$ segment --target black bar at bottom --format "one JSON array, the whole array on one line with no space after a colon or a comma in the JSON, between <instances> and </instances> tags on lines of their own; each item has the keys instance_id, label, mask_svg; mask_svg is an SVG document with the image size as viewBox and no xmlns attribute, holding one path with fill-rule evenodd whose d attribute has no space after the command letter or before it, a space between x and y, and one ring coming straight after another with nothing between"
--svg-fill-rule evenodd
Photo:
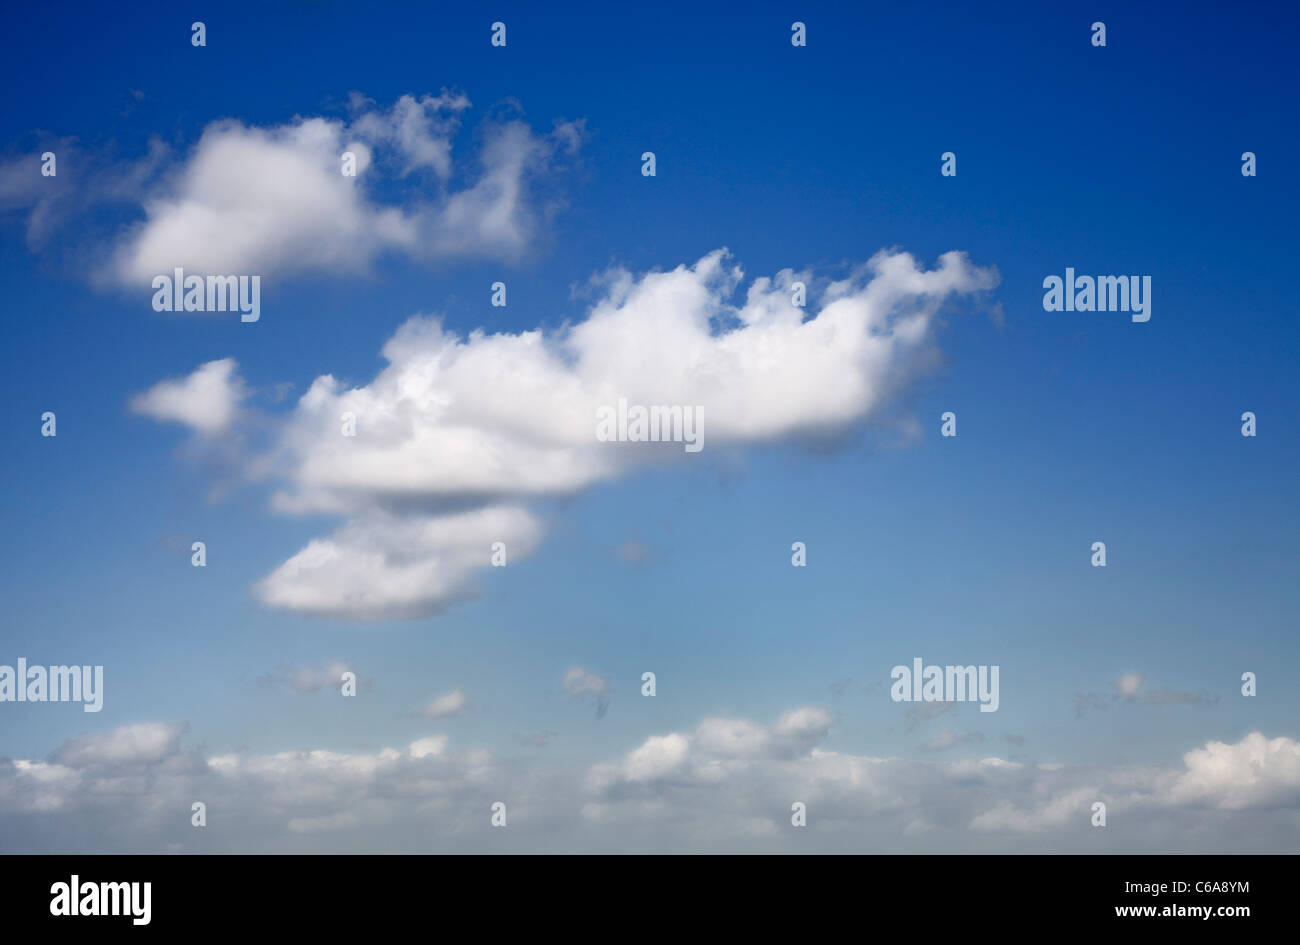
<instances>
[{"instance_id":1,"label":"black bar at bottom","mask_svg":"<svg viewBox=\"0 0 1300 945\"><path fill-rule=\"evenodd\" d=\"M1163 929L1230 935L1248 929L1295 928L1294 858L1277 856L936 856L684 858L574 857L542 863L536 857L278 856L33 855L4 857L3 912L6 933L25 928L44 932L154 934L196 931L423 932L430 936L504 932L516 928L534 935L687 934L713 929L732 935L749 928L770 935L786 922L810 935L830 924L884 931L881 920L913 927L923 941L933 932L1139 927L1145 935Z\"/></svg>"}]
</instances>

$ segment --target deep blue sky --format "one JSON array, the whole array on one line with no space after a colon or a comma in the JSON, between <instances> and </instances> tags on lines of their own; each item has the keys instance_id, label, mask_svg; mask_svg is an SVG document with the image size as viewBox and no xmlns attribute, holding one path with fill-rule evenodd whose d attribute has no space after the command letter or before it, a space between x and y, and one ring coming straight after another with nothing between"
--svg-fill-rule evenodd
<instances>
[{"instance_id":1,"label":"deep blue sky","mask_svg":"<svg viewBox=\"0 0 1300 945\"><path fill-rule=\"evenodd\" d=\"M0 755L42 757L66 737L132 722L183 718L211 749L374 746L420 737L430 726L411 712L431 695L463 686L475 709L441 727L457 739L527 756L518 739L545 727L562 733L545 759L589 761L714 714L770 719L793 705L827 701L841 716L830 746L844 751L908 755L923 740L876 684L909 659L1001 664L1002 708L995 716L960 715L954 726L1026 737L1022 758L1087 763L1165 762L1209 738L1296 733L1297 384L1295 303L1295 8L1270 5L1013 4L990 14L962 4L880 10L804 3L711 14L702 4L549 14L528 3L477 13L419 4L292 3L204 9L135 5L52 16L37 4L14 7L0 69L4 154L26 154L39 131L133 159L154 134L184 152L214 119L273 125L299 115L337 115L352 89L385 104L401 96L458 87L474 102L457 145L472 148L477 123L514 99L538 130L561 118L587 122L580 168L556 186L567 202L524 265L381 263L369 279L306 277L265 286L261 324L154 314L145 295L91 286L84 253L133 218L99 219L31 252L16 213L0 229L6 358L0 661L105 663L107 708L4 706ZM380 346L414 312L441 312L452 330L521 330L583 316L570 288L613 263L638 271L676 266L725 245L753 278L789 266L833 269L897 245L928 261L953 248L1000 270L1004 326L981 314L953 316L938 337L947 366L913 393L924 441L883 451L867 436L826 454L782 447L747 453L743 469L649 472L547 508L552 527L539 554L484 579L484 596L431 619L380 626L314 620L260 609L247 587L331 523L274 516L254 488L209 503L210 476L179 454L181 434L127 413L132 393L226 355L260 388L291 380L298 394L321 372L363 384L380 368ZM1153 277L1153 317L1043 312L1041 280L1072 265L1080 273L1139 273ZM1115 709L1075 718L1074 693L1102 691L1122 672L1145 672L1150 687L1221 695L1214 708ZM377 687L354 703L252 685L277 666L350 659ZM557 679L574 663L610 676L615 691L605 720L558 691ZM609 550L635 537L653 550L647 564L630 568ZM168 539L208 542L209 568L196 571ZM1260 697L1243 701L1236 681L1245 669L1260 673ZM636 683L646 668L659 673L659 698L640 699ZM489 308L487 284L507 279L510 307ZM959 438L937 437L943 410L959 413ZM487 45L492 19L508 23L508 49ZM808 542L810 567L789 567L789 544ZM38 436L42 411L58 411L58 439ZM1089 544L1107 541L1109 567L1088 567ZM208 47L189 46L190 20L207 21ZM808 23L808 48L789 46L791 20ZM1258 414L1258 438L1238 435L1243 410ZM958 177L940 177L939 155L957 152ZM1107 22L1107 48L1088 44L1092 21ZM658 153L658 177L639 175L643 150ZM1244 150L1258 154L1258 178L1239 174Z\"/></svg>"}]
</instances>

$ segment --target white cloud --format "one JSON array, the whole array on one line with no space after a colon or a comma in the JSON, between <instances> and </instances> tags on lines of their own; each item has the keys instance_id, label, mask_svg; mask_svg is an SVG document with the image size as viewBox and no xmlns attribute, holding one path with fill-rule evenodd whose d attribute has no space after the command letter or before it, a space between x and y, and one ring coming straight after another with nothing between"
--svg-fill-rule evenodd
<instances>
[{"instance_id":1,"label":"white cloud","mask_svg":"<svg viewBox=\"0 0 1300 945\"><path fill-rule=\"evenodd\" d=\"M979 742L984 740L983 735L977 732L958 733L950 729L945 728L936 733L931 739L921 746L923 751L944 751L961 744L969 742Z\"/></svg>"},{"instance_id":2,"label":"white cloud","mask_svg":"<svg viewBox=\"0 0 1300 945\"><path fill-rule=\"evenodd\" d=\"M469 100L445 90L440 96L402 97L388 110L378 110L358 98L351 122L319 117L299 118L275 127L253 127L231 119L208 125L190 154L142 192L145 218L122 239L109 268L108 277L129 285L147 284L154 276L181 267L191 273L267 275L305 271L362 272L383 252L396 252L419 260L474 256L513 258L525 252L538 225L539 212L530 202L529 179L554 169L554 158L582 135L579 126L560 124L552 135L540 136L518 120L486 127L475 180L460 189L449 189L453 173L452 141ZM379 201L380 181L401 189L401 204ZM348 150L356 156L356 176L342 174L342 156Z\"/></svg>"},{"instance_id":3,"label":"white cloud","mask_svg":"<svg viewBox=\"0 0 1300 945\"><path fill-rule=\"evenodd\" d=\"M411 516L403 518L377 508L350 521L327 539L315 539L254 587L261 600L274 607L315 615L349 619L400 619L427 615L473 593L472 573L489 565L492 544L501 540L512 554L526 554L534 548L540 536L540 525L529 513L517 507L495 506L439 516Z\"/></svg>"},{"instance_id":4,"label":"white cloud","mask_svg":"<svg viewBox=\"0 0 1300 945\"><path fill-rule=\"evenodd\" d=\"M925 272L907 254L879 255L847 281L829 285L816 318L789 303L790 274L756 280L739 308L728 301L741 276L720 250L689 266L640 278L617 273L587 319L549 337L538 330L516 334L476 332L466 339L447 333L436 319L416 318L406 323L382 350L389 363L369 385L349 389L324 374L304 394L286 428L283 445L289 456L291 488L277 500L282 509L297 511L339 511L372 499L454 499L499 495L564 495L652 462L681 457L681 445L600 442L595 438L596 410L625 396L632 404L701 405L705 410L707 443L741 445L845 428L872 415L927 361L929 325L945 298L989 287L997 281L991 271L974 268L957 252L943 255L939 268ZM347 410L358 417L358 437L337 436L338 415Z\"/></svg>"},{"instance_id":5,"label":"white cloud","mask_svg":"<svg viewBox=\"0 0 1300 945\"><path fill-rule=\"evenodd\" d=\"M227 358L202 364L186 377L161 381L145 392L135 396L130 403L131 410L157 420L181 423L203 434L216 434L228 430L237 416L241 403L248 395L234 359Z\"/></svg>"},{"instance_id":6,"label":"white cloud","mask_svg":"<svg viewBox=\"0 0 1300 945\"><path fill-rule=\"evenodd\" d=\"M261 675L254 681L259 686L285 685L295 693L311 694L323 691L340 692L344 684L343 675L348 672L354 673L357 691L368 692L373 689L373 679L358 672L351 663L338 660L333 660L317 665L304 665L296 666L281 664L275 671Z\"/></svg>"},{"instance_id":7,"label":"white cloud","mask_svg":"<svg viewBox=\"0 0 1300 945\"><path fill-rule=\"evenodd\" d=\"M1143 674L1137 673L1123 674L1115 680L1113 684L1119 696L1124 699L1132 699L1136 697L1144 680Z\"/></svg>"},{"instance_id":8,"label":"white cloud","mask_svg":"<svg viewBox=\"0 0 1300 945\"><path fill-rule=\"evenodd\" d=\"M603 442L595 437L597 409L618 402L702 407L707 443L725 448L842 432L857 423L883 418L893 397L933 363L932 321L945 300L995 286L996 272L972 266L961 253L945 253L934 270L925 270L905 253L881 253L820 292L821 308L813 318L790 302L791 270L752 282L739 304L731 301L743 275L719 250L688 266L635 278L625 272L609 273L586 319L556 332L449 334L435 318L410 319L383 347L388 365L368 384L347 388L331 375L318 376L288 415L272 422L277 442L255 468L285 483L272 497L273 508L286 513L331 513L348 519L332 536L312 541L259 584L256 591L269 605L308 614L368 620L424 617L474 593L473 573L490 565L490 545L503 541L511 561L529 553L541 539L541 525L518 501L568 495L651 464L691 461L679 444ZM356 436L340 436L339 417L346 412L356 416ZM184 415L215 428L219 418L190 408ZM159 404L179 401L171 388Z\"/></svg>"},{"instance_id":9,"label":"white cloud","mask_svg":"<svg viewBox=\"0 0 1300 945\"><path fill-rule=\"evenodd\" d=\"M562 686L567 693L577 698L594 697L597 718L603 718L608 710L610 683L607 678L588 671L576 665L568 670L562 680Z\"/></svg>"},{"instance_id":10,"label":"white cloud","mask_svg":"<svg viewBox=\"0 0 1300 945\"><path fill-rule=\"evenodd\" d=\"M10 159L0 158L0 213L9 212L25 213L27 242L30 248L48 256L54 238L58 236L63 244L80 242L81 232L69 233L69 225L84 215L89 208L105 205L139 204L150 188L154 187L173 158L170 148L158 138L150 138L145 154L134 160L117 162L108 155L89 152L74 138L57 138L39 134L39 143L32 152ZM41 156L46 150L56 153L58 176L46 177L35 171L44 163Z\"/></svg>"},{"instance_id":11,"label":"white cloud","mask_svg":"<svg viewBox=\"0 0 1300 945\"><path fill-rule=\"evenodd\" d=\"M1284 737L1269 739L1256 731L1235 744L1213 741L1182 756L1186 768L1171 788L1171 796L1179 801L1204 804L1225 810L1237 810L1255 807L1284 807L1293 810L1300 802L1300 742Z\"/></svg>"},{"instance_id":12,"label":"white cloud","mask_svg":"<svg viewBox=\"0 0 1300 945\"><path fill-rule=\"evenodd\" d=\"M247 478L280 480L271 506L288 514L329 513L347 519L331 536L311 541L255 586L266 604L301 613L363 621L425 617L475 593L474 574L490 565L492 545L501 541L511 562L531 552L541 540L541 523L519 502L569 495L652 464L698 462L677 443L606 442L596 437L597 410L620 402L700 408L708 444L724 448L843 433L855 424L884 419L895 396L936 361L931 324L945 301L995 286L997 272L972 266L962 253L945 253L935 269L925 270L907 253L883 252L820 290L820 309L812 318L791 302L792 270L752 282L740 302L732 302L743 275L721 249L690 265L633 278L628 272L610 273L585 319L560 330L454 336L434 318L413 317L383 347L387 366L368 384L347 388L331 375L319 375L289 414L258 421L276 443L246 469ZM245 391L232 359L205 364L187 379L164 382L132 401L134 409L211 433L226 431L238 417ZM341 415L355 416L356 436L342 436Z\"/></svg>"},{"instance_id":13,"label":"white cloud","mask_svg":"<svg viewBox=\"0 0 1300 945\"><path fill-rule=\"evenodd\" d=\"M746 719L705 719L694 731L654 734L612 761L564 769L549 764L528 768L478 749L454 749L447 735L425 736L402 747L353 752L318 750L203 755L179 751L180 725L143 725L68 742L49 762L0 760L0 824L9 850L147 851L169 848L239 851L484 850L490 841L485 798L508 803L512 850L672 850L781 852L794 849L788 807L795 798L808 804L808 827L799 833L797 850L1042 852L1097 851L1099 842L1110 852L1291 851L1300 837L1300 741L1251 733L1235 744L1213 742L1185 754L1181 765L1116 767L1015 764L996 757L939 762L840 753L825 748L825 709L805 706L769 724ZM222 830L193 831L185 815L197 797L222 817ZM1099 799L1122 830L1104 833L1091 827L1091 804ZM797 748L782 739L803 739Z\"/></svg>"},{"instance_id":14,"label":"white cloud","mask_svg":"<svg viewBox=\"0 0 1300 945\"><path fill-rule=\"evenodd\" d=\"M434 698L422 708L421 714L427 718L434 719L445 718L455 716L468 707L469 701L467 696L462 689L458 688L450 692Z\"/></svg>"},{"instance_id":15,"label":"white cloud","mask_svg":"<svg viewBox=\"0 0 1300 945\"><path fill-rule=\"evenodd\" d=\"M581 667L575 666L568 670L562 680L562 685L566 692L573 696L596 695L604 695L609 691L610 685L607 678L588 671Z\"/></svg>"},{"instance_id":16,"label":"white cloud","mask_svg":"<svg viewBox=\"0 0 1300 945\"><path fill-rule=\"evenodd\" d=\"M449 178L452 172L451 139L459 124L459 115L471 106L467 96L445 90L439 96L425 95L418 100L410 95L402 95L387 113L372 109L373 102L358 96L352 97L353 111L358 113L347 133L373 145L393 145L403 157L405 174L427 167L433 169L441 179Z\"/></svg>"},{"instance_id":17,"label":"white cloud","mask_svg":"<svg viewBox=\"0 0 1300 945\"><path fill-rule=\"evenodd\" d=\"M444 735L422 738L411 743L408 749L410 756L417 759L441 755L445 752L449 742L449 737Z\"/></svg>"},{"instance_id":18,"label":"white cloud","mask_svg":"<svg viewBox=\"0 0 1300 945\"><path fill-rule=\"evenodd\" d=\"M141 764L160 761L178 752L181 736L187 728L186 724L146 723L125 726L97 735L83 735L65 742L54 754L53 760L62 766L77 768L89 765Z\"/></svg>"}]
</instances>

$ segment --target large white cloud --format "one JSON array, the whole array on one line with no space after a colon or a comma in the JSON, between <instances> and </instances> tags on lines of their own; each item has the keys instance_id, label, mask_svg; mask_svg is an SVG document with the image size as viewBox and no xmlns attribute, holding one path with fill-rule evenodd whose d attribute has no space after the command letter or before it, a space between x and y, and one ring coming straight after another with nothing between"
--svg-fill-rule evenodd
<instances>
[{"instance_id":1,"label":"large white cloud","mask_svg":"<svg viewBox=\"0 0 1300 945\"><path fill-rule=\"evenodd\" d=\"M879 254L848 279L827 285L815 318L791 302L792 271L754 281L740 305L731 301L742 274L719 250L691 265L640 277L615 272L586 319L552 336L538 331L454 336L434 318L413 318L383 347L388 364L370 384L347 389L330 375L320 376L300 401L283 443L292 463L292 488L279 498L283 507L303 511L335 511L372 498L456 498L479 495L552 495L572 492L645 463L681 456L682 444L609 444L595 438L597 409L619 403L703 407L705 444L736 445L839 430L873 415L929 362L932 319L944 300L995 286L996 273L973 266L961 253L945 253L936 269L925 271L908 253ZM357 416L357 437L338 437L338 417L346 412Z\"/></svg>"},{"instance_id":2,"label":"large white cloud","mask_svg":"<svg viewBox=\"0 0 1300 945\"><path fill-rule=\"evenodd\" d=\"M681 443L606 442L596 436L598 409L620 403L696 410L701 444L726 448L837 433L884 415L897 394L934 363L933 321L944 302L994 287L997 272L972 265L962 253L948 252L929 270L905 252L881 252L844 279L822 284L815 315L792 302L793 270L754 280L736 301L743 274L721 249L688 266L636 276L620 271L607 274L586 318L559 331L453 335L435 318L413 317L383 347L387 366L369 383L349 388L330 375L319 376L278 426L278 442L259 468L283 481L272 504L286 513L333 513L349 519L332 537L311 542L258 586L264 602L309 614L368 619L423 617L470 593L472 572L489 564L489 547L500 540L511 557L535 547L541 528L519 501L567 495L653 463L697 462ZM355 435L342 435L344 416L354 424Z\"/></svg>"},{"instance_id":3,"label":"large white cloud","mask_svg":"<svg viewBox=\"0 0 1300 945\"><path fill-rule=\"evenodd\" d=\"M772 724L746 719L707 718L692 731L652 735L620 757L584 767L528 766L479 749L458 747L444 734L431 734L399 747L354 752L315 750L208 755L180 750L180 725L141 726L71 741L48 761L0 761L0 824L5 851L77 850L370 851L441 850L749 850L1187 852L1293 850L1300 839L1300 741L1251 733L1235 744L1213 742L1185 754L1181 766L1095 767L1013 763L996 757L940 762L842 753L825 748L830 720L824 708L809 706L787 713ZM489 826L490 806L498 800L509 806L509 827L503 832ZM208 828L189 827L190 805L198 799L207 804ZM808 828L790 826L790 804L807 804ZM1092 803L1108 805L1107 828L1091 827Z\"/></svg>"}]
</instances>

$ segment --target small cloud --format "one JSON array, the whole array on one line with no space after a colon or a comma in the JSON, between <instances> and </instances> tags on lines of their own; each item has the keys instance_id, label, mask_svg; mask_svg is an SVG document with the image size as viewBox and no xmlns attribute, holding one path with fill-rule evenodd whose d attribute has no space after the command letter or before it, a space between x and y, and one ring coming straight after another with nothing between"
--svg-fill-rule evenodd
<instances>
[{"instance_id":1,"label":"small cloud","mask_svg":"<svg viewBox=\"0 0 1300 945\"><path fill-rule=\"evenodd\" d=\"M558 736L558 733L550 730L545 730L530 735L521 740L521 744L528 747L546 748L551 740Z\"/></svg>"},{"instance_id":2,"label":"small cloud","mask_svg":"<svg viewBox=\"0 0 1300 945\"><path fill-rule=\"evenodd\" d=\"M636 566L642 565L648 562L651 556L651 549L642 542L636 539L631 539L614 548L614 554L618 559L626 564Z\"/></svg>"},{"instance_id":3,"label":"small cloud","mask_svg":"<svg viewBox=\"0 0 1300 945\"><path fill-rule=\"evenodd\" d=\"M438 735L415 740L408 747L409 756L416 759L439 756L444 753L449 742L449 737L445 735Z\"/></svg>"},{"instance_id":4,"label":"small cloud","mask_svg":"<svg viewBox=\"0 0 1300 945\"><path fill-rule=\"evenodd\" d=\"M313 693L329 687L342 687L342 674L351 671L349 664L339 661L334 661L318 666L310 665L297 667L282 665L274 672L258 677L258 685L269 686L284 684L296 693ZM371 687L373 681L356 673L358 691L368 691Z\"/></svg>"},{"instance_id":5,"label":"small cloud","mask_svg":"<svg viewBox=\"0 0 1300 945\"><path fill-rule=\"evenodd\" d=\"M1150 707L1159 707L1183 705L1198 706L1211 706L1218 703L1218 694L1203 692L1190 692L1174 690L1161 690L1143 691L1144 673L1125 673L1111 682L1113 693L1077 693L1075 706L1076 716L1082 716L1090 709L1102 710L1118 702Z\"/></svg>"},{"instance_id":6,"label":"small cloud","mask_svg":"<svg viewBox=\"0 0 1300 945\"><path fill-rule=\"evenodd\" d=\"M469 700L462 689L458 688L450 692L435 698L421 709L421 715L427 718L434 719L446 718L456 716L469 706Z\"/></svg>"},{"instance_id":7,"label":"small cloud","mask_svg":"<svg viewBox=\"0 0 1300 945\"><path fill-rule=\"evenodd\" d=\"M234 359L226 358L202 364L187 377L161 381L148 390L132 398L130 405L132 411L160 421L175 422L185 425L200 433L211 435L222 433L230 427L238 414L240 403L248 396Z\"/></svg>"},{"instance_id":8,"label":"small cloud","mask_svg":"<svg viewBox=\"0 0 1300 945\"><path fill-rule=\"evenodd\" d=\"M922 724L955 710L957 704L953 702L927 702L911 707L905 711L906 722L906 732L912 732Z\"/></svg>"},{"instance_id":9,"label":"small cloud","mask_svg":"<svg viewBox=\"0 0 1300 945\"><path fill-rule=\"evenodd\" d=\"M928 742L920 747L925 751L944 751L963 743L984 741L984 737L980 732L970 731L960 734L948 729L943 729Z\"/></svg>"},{"instance_id":10,"label":"small cloud","mask_svg":"<svg viewBox=\"0 0 1300 945\"><path fill-rule=\"evenodd\" d=\"M1075 716L1083 716L1089 709L1104 710L1115 697L1108 697L1096 693L1076 693L1075 702Z\"/></svg>"},{"instance_id":11,"label":"small cloud","mask_svg":"<svg viewBox=\"0 0 1300 945\"><path fill-rule=\"evenodd\" d=\"M568 670L562 681L563 688L570 695L578 698L595 697L597 718L603 718L608 708L610 684L608 678L589 672L578 665Z\"/></svg>"},{"instance_id":12,"label":"small cloud","mask_svg":"<svg viewBox=\"0 0 1300 945\"><path fill-rule=\"evenodd\" d=\"M1136 698L1144 679L1143 675L1139 673L1131 673L1120 676L1112 684L1120 698L1131 701Z\"/></svg>"}]
</instances>

